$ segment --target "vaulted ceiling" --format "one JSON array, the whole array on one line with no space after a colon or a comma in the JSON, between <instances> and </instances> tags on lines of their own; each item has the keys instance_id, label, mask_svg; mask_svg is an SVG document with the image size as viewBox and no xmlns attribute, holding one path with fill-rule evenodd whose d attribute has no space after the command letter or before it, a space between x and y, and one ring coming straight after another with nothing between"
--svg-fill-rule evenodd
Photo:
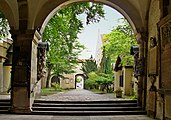
<instances>
[{"instance_id":1,"label":"vaulted ceiling","mask_svg":"<svg viewBox=\"0 0 171 120\"><path fill-rule=\"evenodd\" d=\"M147 21L149 8L150 2L152 0L0 0L0 10L3 11L9 22L12 29L19 29L19 26L23 25L22 21L27 23L27 26L24 28L31 29L36 29L39 27L43 32L43 29L46 24L49 20L56 12L58 10L72 3L85 1L90 2L99 2L107 5L117 10L129 21L133 28L135 32L144 30L143 31L147 29Z\"/></svg>"}]
</instances>

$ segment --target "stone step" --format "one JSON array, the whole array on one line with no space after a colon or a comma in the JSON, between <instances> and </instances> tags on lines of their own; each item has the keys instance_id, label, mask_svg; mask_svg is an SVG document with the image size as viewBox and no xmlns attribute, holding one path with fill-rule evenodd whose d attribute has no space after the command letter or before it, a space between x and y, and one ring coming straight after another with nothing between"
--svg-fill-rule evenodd
<instances>
[{"instance_id":1,"label":"stone step","mask_svg":"<svg viewBox=\"0 0 171 120\"><path fill-rule=\"evenodd\" d=\"M0 106L0 110L6 110L10 109L11 106L10 105L8 106Z\"/></svg>"},{"instance_id":2,"label":"stone step","mask_svg":"<svg viewBox=\"0 0 171 120\"><path fill-rule=\"evenodd\" d=\"M9 112L11 105L11 100L7 99L0 99L0 114L7 114L11 112Z\"/></svg>"},{"instance_id":3,"label":"stone step","mask_svg":"<svg viewBox=\"0 0 171 120\"><path fill-rule=\"evenodd\" d=\"M62 104L60 103L71 104L81 104L85 103L83 104L89 103L87 104L101 103L137 103L137 100L124 99L121 99L117 100L103 100L97 101L99 100L95 101L55 101L41 100L35 100L34 103L59 103Z\"/></svg>"},{"instance_id":4,"label":"stone step","mask_svg":"<svg viewBox=\"0 0 171 120\"><path fill-rule=\"evenodd\" d=\"M34 102L33 107L85 107L83 106L90 107L136 107L137 105L137 103L109 103L111 104L107 103L95 103L91 104L85 103L79 104L81 103L60 103L62 104L58 103L35 103Z\"/></svg>"},{"instance_id":5,"label":"stone step","mask_svg":"<svg viewBox=\"0 0 171 120\"><path fill-rule=\"evenodd\" d=\"M146 115L146 112L142 111L33 111L32 114L37 115L66 115L77 116L92 115L90 116L101 115Z\"/></svg>"},{"instance_id":6,"label":"stone step","mask_svg":"<svg viewBox=\"0 0 171 120\"><path fill-rule=\"evenodd\" d=\"M35 111L134 111L141 110L141 108L139 107L89 107L83 106L85 107L32 107L32 110Z\"/></svg>"},{"instance_id":7,"label":"stone step","mask_svg":"<svg viewBox=\"0 0 171 120\"><path fill-rule=\"evenodd\" d=\"M101 101L50 101L40 100L36 100L33 105L32 110L32 114L47 115L143 115L147 113L143 111L142 110L141 108L137 106L137 101L135 100L119 100Z\"/></svg>"}]
</instances>

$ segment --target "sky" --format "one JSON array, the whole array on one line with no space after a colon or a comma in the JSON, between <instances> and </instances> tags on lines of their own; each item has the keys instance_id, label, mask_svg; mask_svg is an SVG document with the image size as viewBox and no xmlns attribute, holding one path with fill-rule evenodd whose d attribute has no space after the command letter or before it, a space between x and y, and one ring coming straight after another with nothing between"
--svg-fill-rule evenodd
<instances>
[{"instance_id":1,"label":"sky","mask_svg":"<svg viewBox=\"0 0 171 120\"><path fill-rule=\"evenodd\" d=\"M84 28L82 32L78 35L78 40L79 40L81 44L83 44L86 48L81 54L79 57L81 59L86 59L90 58L90 57L92 54L94 58L95 56L96 47L97 43L98 37L99 34L103 34L110 33L112 29L112 28L116 27L119 23L118 20L119 18L123 18L123 16L118 12L114 9L105 5L104 4L104 9L106 14L105 15L105 19L102 18L99 23L91 23L90 25L86 25L85 16L83 15L79 17L84 21Z\"/></svg>"}]
</instances>

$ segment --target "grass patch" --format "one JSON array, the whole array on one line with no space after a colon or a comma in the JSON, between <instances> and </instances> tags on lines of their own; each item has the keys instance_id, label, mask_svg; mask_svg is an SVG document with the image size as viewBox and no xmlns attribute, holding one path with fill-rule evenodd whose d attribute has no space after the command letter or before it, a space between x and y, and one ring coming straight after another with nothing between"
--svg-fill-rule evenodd
<instances>
[{"instance_id":1,"label":"grass patch","mask_svg":"<svg viewBox=\"0 0 171 120\"><path fill-rule=\"evenodd\" d=\"M99 94L109 94L105 91L101 91L98 89L91 89L91 91Z\"/></svg>"},{"instance_id":2,"label":"grass patch","mask_svg":"<svg viewBox=\"0 0 171 120\"><path fill-rule=\"evenodd\" d=\"M41 91L41 95L44 96L50 95L53 94L57 94L55 93L60 92L56 90L52 87L49 88L42 88Z\"/></svg>"},{"instance_id":3,"label":"grass patch","mask_svg":"<svg viewBox=\"0 0 171 120\"><path fill-rule=\"evenodd\" d=\"M123 96L123 99L126 99L137 100L137 96L135 95L131 96Z\"/></svg>"},{"instance_id":4,"label":"grass patch","mask_svg":"<svg viewBox=\"0 0 171 120\"><path fill-rule=\"evenodd\" d=\"M41 96L45 96L49 95L56 94L59 92L65 92L71 90L69 89L57 89L53 87L48 87L50 88L42 88L41 91Z\"/></svg>"}]
</instances>

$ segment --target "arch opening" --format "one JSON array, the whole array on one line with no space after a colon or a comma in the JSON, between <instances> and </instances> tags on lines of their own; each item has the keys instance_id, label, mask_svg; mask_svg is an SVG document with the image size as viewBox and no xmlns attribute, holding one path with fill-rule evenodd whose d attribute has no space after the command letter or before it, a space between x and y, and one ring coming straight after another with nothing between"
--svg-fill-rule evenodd
<instances>
[{"instance_id":1,"label":"arch opening","mask_svg":"<svg viewBox=\"0 0 171 120\"><path fill-rule=\"evenodd\" d=\"M75 89L84 89L84 85L85 77L83 74L76 74L75 77Z\"/></svg>"},{"instance_id":2,"label":"arch opening","mask_svg":"<svg viewBox=\"0 0 171 120\"><path fill-rule=\"evenodd\" d=\"M126 6L123 6L124 4L120 2L115 2L117 3L113 2L107 1L98 0L96 1L95 2L103 4L109 6L114 9L116 10L124 16L130 24L134 32L135 33L140 32L138 31L144 29L143 24L141 20L141 18L137 10L132 6L128 3L125 3ZM41 26L40 29L40 33L43 33L44 29L48 22L54 15L57 11L67 6L67 5L79 2L86 2L86 0L85 1L83 0L76 0L72 1L69 1L65 2L58 4L60 3L56 3L57 5L57 7L55 6L52 7L50 11L42 16L40 12L37 17L39 17L35 19L35 26ZM40 21L38 21L38 18L42 18L42 20ZM43 9L42 7L42 11L44 11ZM92 2L94 2L93 0Z\"/></svg>"}]
</instances>

